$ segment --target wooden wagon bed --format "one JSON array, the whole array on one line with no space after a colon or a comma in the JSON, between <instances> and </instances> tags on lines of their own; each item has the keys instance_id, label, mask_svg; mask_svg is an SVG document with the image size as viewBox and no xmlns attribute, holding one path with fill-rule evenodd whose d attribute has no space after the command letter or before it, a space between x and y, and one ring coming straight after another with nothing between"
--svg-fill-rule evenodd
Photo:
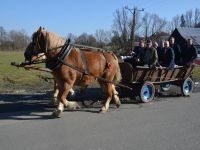
<instances>
[{"instance_id":1,"label":"wooden wagon bed","mask_svg":"<svg viewBox=\"0 0 200 150\"><path fill-rule=\"evenodd\" d=\"M186 96L190 95L193 89L193 82L191 78L190 77L192 72L194 68L193 64L189 66L179 66L175 67L172 71L164 67L160 68L159 67L155 67L150 69L149 67L138 66L135 68L132 67L132 65L126 62L123 62L119 64L120 66L122 78L121 83L126 85L130 87L135 91L136 95L140 96L143 102L147 102L151 101L154 97L155 89L154 85L161 85L161 89L165 91L166 90L167 92L167 86L172 85L172 84L177 85L181 87L182 94ZM146 92L150 93L149 98L145 98L143 101L144 95Z\"/></svg>"}]
</instances>

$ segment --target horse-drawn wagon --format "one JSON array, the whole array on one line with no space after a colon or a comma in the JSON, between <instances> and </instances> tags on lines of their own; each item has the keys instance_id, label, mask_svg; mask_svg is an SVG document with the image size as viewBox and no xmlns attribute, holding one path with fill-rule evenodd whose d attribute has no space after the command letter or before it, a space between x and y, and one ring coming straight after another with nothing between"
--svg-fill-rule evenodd
<instances>
[{"instance_id":1,"label":"horse-drawn wagon","mask_svg":"<svg viewBox=\"0 0 200 150\"><path fill-rule=\"evenodd\" d=\"M95 51L90 50L90 47L86 47L82 49L77 47L75 44L71 44L62 37L54 33L46 31L40 27L37 31L33 33L32 41L26 49L25 53L25 59L32 64L37 62L33 61L34 56L38 56L39 54L44 53L46 57L45 63L47 67L53 75L54 79L58 85L57 87L59 92L57 96L58 96L59 103L56 109L52 114L53 117L59 117L64 110L64 106L70 109L74 109L80 107L76 101L68 101L67 96L71 88L76 85L82 87L86 87L91 84L95 81L98 81L101 87L105 92L106 94L104 103L101 109L102 113L108 111L111 99L113 99L117 107L121 104L119 100L118 93L115 88L115 85L129 89L133 90L135 94L139 96L143 102L148 102L154 99L155 91L155 86L160 85L162 90L167 90L171 84L177 85L181 87L182 94L186 96L190 95L193 89L193 82L190 77L192 71L194 67L193 65L182 67L177 67L172 70L165 68L158 68L138 67L134 68L128 63L117 63L119 62L115 54L101 50ZM30 67L37 70L41 70L40 68L34 68L32 66ZM21 65L25 68L26 63ZM14 63L11 65L20 66ZM47 69L41 69L44 71Z\"/></svg>"},{"instance_id":2,"label":"horse-drawn wagon","mask_svg":"<svg viewBox=\"0 0 200 150\"><path fill-rule=\"evenodd\" d=\"M181 88L181 92L183 96L189 96L191 93L193 89L193 82L191 78L191 74L194 67L194 65L186 66L179 66L175 67L172 71L164 67L161 68L159 67L152 68L140 66L133 68L131 64L125 62L121 62L120 65L121 73L122 77L121 84L125 85L131 88L135 96L139 96L142 102L149 102L154 99L156 89L158 88L162 90L163 91L168 91L171 86L171 85L175 85ZM124 91L123 87L121 91Z\"/></svg>"}]
</instances>

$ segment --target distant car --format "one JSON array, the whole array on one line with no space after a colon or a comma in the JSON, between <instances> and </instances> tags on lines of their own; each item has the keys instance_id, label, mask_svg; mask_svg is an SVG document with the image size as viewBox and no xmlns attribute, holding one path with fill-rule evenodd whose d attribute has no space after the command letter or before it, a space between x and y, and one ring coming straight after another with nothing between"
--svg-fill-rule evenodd
<instances>
[{"instance_id":1,"label":"distant car","mask_svg":"<svg viewBox=\"0 0 200 150\"><path fill-rule=\"evenodd\" d=\"M200 57L197 57L195 61L194 62L195 64L200 65Z\"/></svg>"}]
</instances>

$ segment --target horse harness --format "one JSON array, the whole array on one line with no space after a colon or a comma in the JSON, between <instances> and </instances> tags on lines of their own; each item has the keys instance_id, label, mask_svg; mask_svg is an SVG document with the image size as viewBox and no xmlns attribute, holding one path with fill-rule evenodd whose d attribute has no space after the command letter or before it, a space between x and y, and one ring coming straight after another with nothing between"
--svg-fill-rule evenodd
<instances>
[{"instance_id":1,"label":"horse harness","mask_svg":"<svg viewBox=\"0 0 200 150\"><path fill-rule=\"evenodd\" d=\"M55 58L50 60L46 60L46 67L51 70L53 70L59 67L63 64L81 73L83 73L82 74L81 78L79 82L82 80L85 75L90 75L101 80L104 80L106 82L112 82L107 80L101 77L98 77L89 72L88 66L88 62L86 57L82 49L77 48L70 44L67 44L68 41L67 40L61 49L59 54L58 57ZM72 65L64 61L64 58L68 56L70 53L72 49L73 48L80 52L81 59L83 64L83 69L80 68ZM100 51L103 55L104 56L106 61L106 65L104 71L104 72L109 69L111 68L111 64L112 63L108 62L108 59L104 51Z\"/></svg>"}]
</instances>

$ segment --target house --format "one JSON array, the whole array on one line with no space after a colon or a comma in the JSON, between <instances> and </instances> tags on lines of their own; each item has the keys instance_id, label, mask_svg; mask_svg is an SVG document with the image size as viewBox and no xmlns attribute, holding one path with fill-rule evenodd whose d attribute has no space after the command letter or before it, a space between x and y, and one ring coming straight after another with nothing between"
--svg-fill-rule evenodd
<instances>
[{"instance_id":1,"label":"house","mask_svg":"<svg viewBox=\"0 0 200 150\"><path fill-rule=\"evenodd\" d=\"M179 27L174 30L170 36L170 37L174 37L177 44L178 43L180 45L181 49L184 49L185 44L186 46L187 40L188 38L192 38L193 40L194 47L196 48L197 54L197 58L198 56L196 63L200 64L200 28L195 28L183 27Z\"/></svg>"},{"instance_id":2,"label":"house","mask_svg":"<svg viewBox=\"0 0 200 150\"><path fill-rule=\"evenodd\" d=\"M150 40L155 41L159 43L164 40L168 40L168 39L170 35L171 34L169 34L165 32L156 32L150 36L149 39L152 39Z\"/></svg>"}]
</instances>

